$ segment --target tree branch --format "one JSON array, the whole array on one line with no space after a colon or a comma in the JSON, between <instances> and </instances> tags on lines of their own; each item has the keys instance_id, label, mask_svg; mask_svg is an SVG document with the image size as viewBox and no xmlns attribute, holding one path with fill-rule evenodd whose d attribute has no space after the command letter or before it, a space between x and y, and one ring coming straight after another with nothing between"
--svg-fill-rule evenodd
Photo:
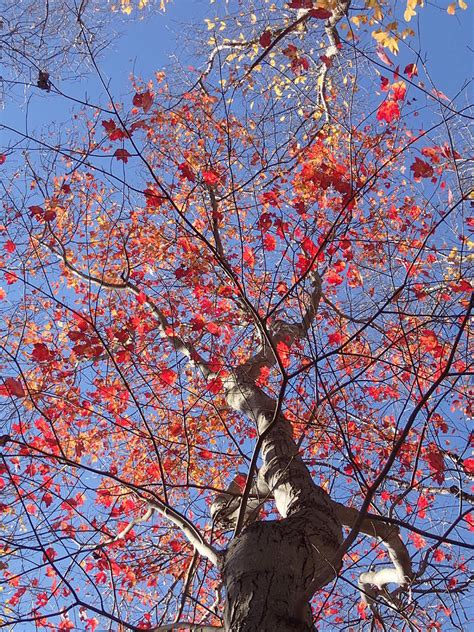
<instances>
[{"instance_id":1,"label":"tree branch","mask_svg":"<svg viewBox=\"0 0 474 632\"><path fill-rule=\"evenodd\" d=\"M359 532L379 540L385 547L393 564L393 568L386 568L376 571L363 572L359 578L359 586L361 590L362 599L366 602L366 595L371 595L373 585L380 591L389 583L395 583L404 588L409 584L413 577L411 561L408 551L400 536L398 528L380 521L374 521L367 515L360 524ZM360 515L358 509L347 507L339 503L334 502L334 508L339 519L343 525L351 529L356 525Z\"/></svg>"}]
</instances>

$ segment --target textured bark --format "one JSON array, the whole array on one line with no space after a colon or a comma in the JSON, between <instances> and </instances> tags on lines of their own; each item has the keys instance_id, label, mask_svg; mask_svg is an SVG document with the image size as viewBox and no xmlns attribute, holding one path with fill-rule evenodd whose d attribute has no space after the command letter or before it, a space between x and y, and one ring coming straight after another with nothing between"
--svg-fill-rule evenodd
<instances>
[{"instance_id":1,"label":"textured bark","mask_svg":"<svg viewBox=\"0 0 474 632\"><path fill-rule=\"evenodd\" d=\"M310 510L297 515L277 521L257 522L247 526L229 547L223 559L221 571L227 595L225 615L225 629L231 632L280 632L313 631L311 608L303 599L305 591L315 574L321 576L321 586L331 580L336 570L327 565L325 550L324 524L317 523L315 514Z\"/></svg>"}]
</instances>

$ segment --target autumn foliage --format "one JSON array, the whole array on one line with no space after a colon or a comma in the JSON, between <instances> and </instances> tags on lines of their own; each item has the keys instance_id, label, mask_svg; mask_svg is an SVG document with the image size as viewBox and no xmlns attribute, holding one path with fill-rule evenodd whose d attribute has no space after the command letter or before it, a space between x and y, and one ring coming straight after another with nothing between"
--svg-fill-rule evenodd
<instances>
[{"instance_id":1,"label":"autumn foliage","mask_svg":"<svg viewBox=\"0 0 474 632\"><path fill-rule=\"evenodd\" d=\"M112 94L103 109L83 108L74 124L74 144L51 145L49 160L21 165L26 190L11 187L3 198L1 299L2 329L0 470L3 622L54 630L150 629L174 620L220 626L223 604L214 605L220 575L159 508L171 507L219 550L233 535L212 521L209 506L237 474L243 493L259 463L256 421L229 406L225 393L232 375L278 335L272 366L261 365L254 382L274 399L291 424L300 454L315 480L336 501L385 518L400 530L414 566L411 590L392 602L364 603L356 585L360 573L387 563L387 552L373 540L358 536L345 554L340 576L312 599L317 629L364 629L374 624L396 629L438 630L465 623L458 605L470 578L467 564L473 467L467 425L472 409L468 331L472 298L472 206L457 174L466 150L462 136L448 132L463 115L424 85L427 80L416 56L404 49L399 64L385 65L377 53L395 54L354 9L368 61L360 58L362 73L377 69L377 81L369 87L355 70L358 52L341 37L336 50L314 49L314 36L323 41L335 4L293 2L273 13L266 3L254 21L244 14L223 33L233 42L240 28L249 46L227 47L208 64L214 43L208 44L204 68L182 86L171 73L134 81L132 91L119 107ZM278 518L272 498L263 503L261 518ZM322 284L317 309L306 319L316 283ZM306 23L290 29L299 8L312 12ZM4 170L15 154L10 148L0 158ZM307 328L301 337L291 327L302 323ZM442 108L444 119L433 116L434 108Z\"/></svg>"}]
</instances>

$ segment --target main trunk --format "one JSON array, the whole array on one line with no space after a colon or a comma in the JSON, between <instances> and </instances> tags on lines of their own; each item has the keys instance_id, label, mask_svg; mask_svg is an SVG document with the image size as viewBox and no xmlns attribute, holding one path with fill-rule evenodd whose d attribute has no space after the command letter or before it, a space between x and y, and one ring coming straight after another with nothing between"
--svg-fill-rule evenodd
<instances>
[{"instance_id":1,"label":"main trunk","mask_svg":"<svg viewBox=\"0 0 474 632\"><path fill-rule=\"evenodd\" d=\"M325 585L333 578L339 569L332 566L331 562L338 544L331 535L335 526L330 514L322 519L320 513L309 509L278 521L258 522L248 525L231 544L223 559L222 575L227 595L225 618L225 628L227 632L309 632L314 630L311 611L306 594L310 582L317 577L316 589Z\"/></svg>"}]
</instances>

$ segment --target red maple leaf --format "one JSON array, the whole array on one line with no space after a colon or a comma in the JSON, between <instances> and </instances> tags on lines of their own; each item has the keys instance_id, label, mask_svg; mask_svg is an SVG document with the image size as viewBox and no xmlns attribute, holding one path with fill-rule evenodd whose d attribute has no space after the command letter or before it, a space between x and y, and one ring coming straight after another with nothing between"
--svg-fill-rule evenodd
<instances>
[{"instance_id":1,"label":"red maple leaf","mask_svg":"<svg viewBox=\"0 0 474 632\"><path fill-rule=\"evenodd\" d=\"M392 85L392 89L393 99L396 101L402 101L405 99L406 93L406 84L402 81L400 81Z\"/></svg>"},{"instance_id":2,"label":"red maple leaf","mask_svg":"<svg viewBox=\"0 0 474 632\"><path fill-rule=\"evenodd\" d=\"M334 344L338 345L342 342L343 338L342 333L337 331L328 335L328 341L330 344Z\"/></svg>"},{"instance_id":3,"label":"red maple leaf","mask_svg":"<svg viewBox=\"0 0 474 632\"><path fill-rule=\"evenodd\" d=\"M137 107L142 108L145 113L149 111L153 103L154 97L149 90L142 93L136 93L133 98L133 105Z\"/></svg>"},{"instance_id":4,"label":"red maple leaf","mask_svg":"<svg viewBox=\"0 0 474 632\"><path fill-rule=\"evenodd\" d=\"M122 139L126 137L126 133L121 129L117 127L115 122L111 119L107 121L102 121L102 125L104 128L110 140L114 141Z\"/></svg>"},{"instance_id":5,"label":"red maple leaf","mask_svg":"<svg viewBox=\"0 0 474 632\"><path fill-rule=\"evenodd\" d=\"M377 119L381 121L384 120L388 123L390 123L400 117L400 110L397 101L390 99L383 102L379 107L377 113Z\"/></svg>"},{"instance_id":6,"label":"red maple leaf","mask_svg":"<svg viewBox=\"0 0 474 632\"><path fill-rule=\"evenodd\" d=\"M310 10L309 15L317 19L327 19L331 17L332 16L332 12L328 10L321 8L318 8Z\"/></svg>"},{"instance_id":7,"label":"red maple leaf","mask_svg":"<svg viewBox=\"0 0 474 632\"><path fill-rule=\"evenodd\" d=\"M269 30L267 30L260 36L259 41L260 45L264 48L268 48L270 45L272 41L272 32Z\"/></svg>"},{"instance_id":8,"label":"red maple leaf","mask_svg":"<svg viewBox=\"0 0 474 632\"><path fill-rule=\"evenodd\" d=\"M410 166L410 170L413 171L414 178L418 181L422 178L429 178L434 175L434 171L432 166L428 163L420 158L416 157L414 163Z\"/></svg>"},{"instance_id":9,"label":"red maple leaf","mask_svg":"<svg viewBox=\"0 0 474 632\"><path fill-rule=\"evenodd\" d=\"M192 182L195 182L195 175L193 171L189 166L187 163L182 163L178 165L178 169L180 170L181 174L181 176Z\"/></svg>"},{"instance_id":10,"label":"red maple leaf","mask_svg":"<svg viewBox=\"0 0 474 632\"><path fill-rule=\"evenodd\" d=\"M47 345L43 343L35 343L33 346L34 348L31 355L34 360L38 362L48 362L52 361L55 357L55 353L48 349Z\"/></svg>"},{"instance_id":11,"label":"red maple leaf","mask_svg":"<svg viewBox=\"0 0 474 632\"><path fill-rule=\"evenodd\" d=\"M6 160L6 155L4 154L0 154L0 165L4 164Z\"/></svg>"},{"instance_id":12,"label":"red maple leaf","mask_svg":"<svg viewBox=\"0 0 474 632\"><path fill-rule=\"evenodd\" d=\"M219 182L220 180L219 176L216 172L212 171L203 171L202 174L202 178L203 182L210 186L216 186Z\"/></svg>"},{"instance_id":13,"label":"red maple leaf","mask_svg":"<svg viewBox=\"0 0 474 632\"><path fill-rule=\"evenodd\" d=\"M442 453L439 449L435 444L431 443L428 447L427 451L425 455L425 459L429 467L432 472L432 476L437 483L442 484L445 479L445 468L444 457Z\"/></svg>"},{"instance_id":14,"label":"red maple leaf","mask_svg":"<svg viewBox=\"0 0 474 632\"><path fill-rule=\"evenodd\" d=\"M125 149L124 148L120 148L115 151L114 156L117 160L122 161L125 163L127 163L130 156L129 152Z\"/></svg>"},{"instance_id":15,"label":"red maple leaf","mask_svg":"<svg viewBox=\"0 0 474 632\"><path fill-rule=\"evenodd\" d=\"M171 369L164 369L159 373L159 377L161 381L170 386L171 386L175 383L177 379L177 375L176 372Z\"/></svg>"},{"instance_id":16,"label":"red maple leaf","mask_svg":"<svg viewBox=\"0 0 474 632\"><path fill-rule=\"evenodd\" d=\"M311 9L313 6L313 0L291 0L288 6L291 8L298 9Z\"/></svg>"},{"instance_id":17,"label":"red maple leaf","mask_svg":"<svg viewBox=\"0 0 474 632\"><path fill-rule=\"evenodd\" d=\"M248 266L253 268L255 265L255 256L254 252L251 247L246 246L243 251L243 260Z\"/></svg>"},{"instance_id":18,"label":"red maple leaf","mask_svg":"<svg viewBox=\"0 0 474 632\"><path fill-rule=\"evenodd\" d=\"M29 207L30 212L34 217L40 221L53 221L56 217L56 212L50 209L46 210L41 207L42 206L34 205Z\"/></svg>"},{"instance_id":19,"label":"red maple leaf","mask_svg":"<svg viewBox=\"0 0 474 632\"><path fill-rule=\"evenodd\" d=\"M405 67L404 72L408 77L410 79L414 76L418 76L418 71L417 67L415 63L410 63L412 64L409 64Z\"/></svg>"},{"instance_id":20,"label":"red maple leaf","mask_svg":"<svg viewBox=\"0 0 474 632\"><path fill-rule=\"evenodd\" d=\"M334 271L329 271L325 276L326 281L331 285L340 285L343 281L343 277L336 272Z\"/></svg>"},{"instance_id":21,"label":"red maple leaf","mask_svg":"<svg viewBox=\"0 0 474 632\"><path fill-rule=\"evenodd\" d=\"M156 209L160 207L164 203L166 199L165 197L159 194L152 188L146 188L143 193L144 193L146 200L146 206L151 209Z\"/></svg>"},{"instance_id":22,"label":"red maple leaf","mask_svg":"<svg viewBox=\"0 0 474 632\"><path fill-rule=\"evenodd\" d=\"M410 532L409 537L412 541L414 545L417 549L421 549L425 547L426 545L426 541L422 536L417 533L411 533Z\"/></svg>"},{"instance_id":23,"label":"red maple leaf","mask_svg":"<svg viewBox=\"0 0 474 632\"><path fill-rule=\"evenodd\" d=\"M463 466L466 473L470 475L474 474L474 457L470 457L463 460Z\"/></svg>"}]
</instances>

